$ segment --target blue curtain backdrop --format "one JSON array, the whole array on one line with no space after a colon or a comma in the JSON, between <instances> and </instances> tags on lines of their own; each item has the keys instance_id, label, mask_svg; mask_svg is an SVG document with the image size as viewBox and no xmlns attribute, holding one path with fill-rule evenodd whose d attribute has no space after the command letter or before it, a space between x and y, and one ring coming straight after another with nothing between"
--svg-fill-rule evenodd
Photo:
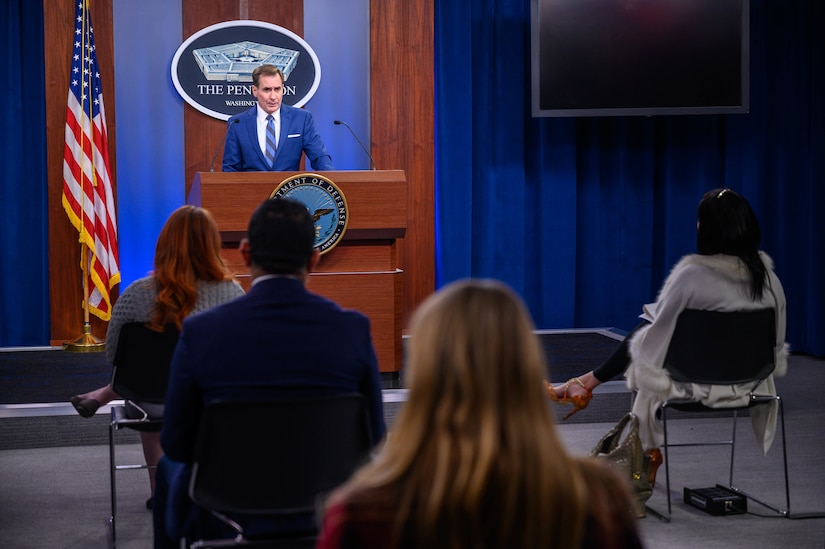
<instances>
[{"instance_id":1,"label":"blue curtain backdrop","mask_svg":"<svg viewBox=\"0 0 825 549\"><path fill-rule=\"evenodd\" d=\"M525 298L538 328L618 327L627 330L636 324L641 305L654 299L664 277L680 257L695 250L695 210L701 195L710 188L728 186L746 195L763 225L763 248L773 257L788 298L788 339L794 350L825 356L825 299L822 282L825 263L825 192L823 136L825 129L824 3L819 0L751 0L751 101L750 114L560 119L530 117L530 0L435 0L437 285L464 277L493 277L506 281Z\"/></svg>"},{"instance_id":2,"label":"blue curtain backdrop","mask_svg":"<svg viewBox=\"0 0 825 549\"><path fill-rule=\"evenodd\" d=\"M789 340L795 350L825 356L825 302L822 280L825 246L823 144L825 109L823 96L825 5L818 0L751 0L751 113L746 115L641 118L535 119L529 115L529 0L435 0L436 50L436 243L438 285L467 276L497 277L507 282L524 296L539 328L633 327L641 304L653 299L664 276L679 257L694 250L695 204L706 189L724 184L744 193L756 209L764 228L764 249L774 257L789 300ZM8 0L0 10L0 24L7 50L6 78L0 94L8 108L2 120L0 203L4 228L0 233L0 346L43 345L49 342L46 175L42 2Z\"/></svg>"},{"instance_id":3,"label":"blue curtain backdrop","mask_svg":"<svg viewBox=\"0 0 825 549\"><path fill-rule=\"evenodd\" d=\"M0 88L0 103L5 107L0 123L3 138L0 147L0 207L2 228L0 234L0 346L26 346L49 344L49 306L48 261L45 100L45 78L43 70L43 2L26 0L7 0L0 9L0 34L3 38L5 55L3 84Z\"/></svg>"}]
</instances>

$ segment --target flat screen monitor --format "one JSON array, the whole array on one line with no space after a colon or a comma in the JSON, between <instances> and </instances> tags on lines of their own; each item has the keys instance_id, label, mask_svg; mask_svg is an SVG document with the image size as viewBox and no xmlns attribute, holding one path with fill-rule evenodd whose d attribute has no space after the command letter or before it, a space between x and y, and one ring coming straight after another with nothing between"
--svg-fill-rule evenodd
<instances>
[{"instance_id":1,"label":"flat screen monitor","mask_svg":"<svg viewBox=\"0 0 825 549\"><path fill-rule=\"evenodd\" d=\"M749 0L531 0L531 38L532 114L536 117L606 116L747 113L749 108Z\"/></svg>"}]
</instances>

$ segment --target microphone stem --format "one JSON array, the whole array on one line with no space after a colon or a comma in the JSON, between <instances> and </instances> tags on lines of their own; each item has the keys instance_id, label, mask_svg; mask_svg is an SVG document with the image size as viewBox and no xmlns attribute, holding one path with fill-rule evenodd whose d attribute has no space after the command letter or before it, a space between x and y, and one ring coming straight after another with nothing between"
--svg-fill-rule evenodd
<instances>
[{"instance_id":1,"label":"microphone stem","mask_svg":"<svg viewBox=\"0 0 825 549\"><path fill-rule=\"evenodd\" d=\"M355 132L346 122L339 120L335 120L333 124L340 125L344 125L349 131L370 159L371 170L376 170L375 162L369 150L363 143L359 138Z\"/></svg>"}]
</instances>

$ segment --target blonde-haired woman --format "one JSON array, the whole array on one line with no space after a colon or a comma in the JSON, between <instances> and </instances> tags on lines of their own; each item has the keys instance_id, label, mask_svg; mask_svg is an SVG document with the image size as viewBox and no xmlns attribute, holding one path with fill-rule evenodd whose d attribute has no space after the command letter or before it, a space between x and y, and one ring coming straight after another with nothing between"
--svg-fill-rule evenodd
<instances>
[{"instance_id":1,"label":"blonde-haired woman","mask_svg":"<svg viewBox=\"0 0 825 549\"><path fill-rule=\"evenodd\" d=\"M243 289L233 279L220 254L221 242L218 227L211 214L200 207L186 205L175 210L166 221L157 240L153 273L130 284L115 302L106 335L106 352L108 361L113 363L120 331L124 324L132 322L145 322L151 328L161 332L170 323L180 330L184 318L192 314L231 300L243 294ZM92 417L100 407L119 397L109 384L84 394L73 396L70 401L81 416ZM147 465L156 465L162 455L158 432L140 432ZM154 494L154 468L149 468L150 488ZM151 497L147 502L147 507L151 507Z\"/></svg>"},{"instance_id":2,"label":"blonde-haired woman","mask_svg":"<svg viewBox=\"0 0 825 549\"><path fill-rule=\"evenodd\" d=\"M557 435L542 384L545 373L545 361L530 318L521 300L504 284L489 280L468 280L450 284L426 300L414 315L408 370L409 398L377 457L330 497L317 547L324 549L367 547L401 548L640 547L629 490L615 473L600 463L570 456Z\"/></svg>"}]
</instances>

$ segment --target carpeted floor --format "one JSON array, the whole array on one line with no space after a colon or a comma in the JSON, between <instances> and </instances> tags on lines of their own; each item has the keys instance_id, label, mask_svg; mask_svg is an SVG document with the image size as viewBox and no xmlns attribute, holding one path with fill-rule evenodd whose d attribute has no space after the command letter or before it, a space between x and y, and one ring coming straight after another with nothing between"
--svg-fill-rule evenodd
<instances>
[{"instance_id":1,"label":"carpeted floor","mask_svg":"<svg viewBox=\"0 0 825 549\"><path fill-rule=\"evenodd\" d=\"M31 407L32 418L20 411L18 416L0 415L0 538L2 547L21 548L101 548L108 547L109 489L106 409L90 420L79 417L66 401L43 412ZM650 515L638 524L647 548L739 548L766 547L825 548L825 519L793 520L769 517L769 511L755 505L747 515L714 517L681 502L682 487L706 487L725 480L727 474L725 449L692 448L672 451L671 472L674 522L664 523ZM825 513L825 443L822 426L825 415L825 360L792 355L788 375L777 380L777 389L784 397L788 438L792 516L801 518L806 513ZM58 374L67 365L47 354L35 368L28 360L13 374L0 366L0 393L9 393L8 381L23 385L10 389L14 394L69 395L108 380L108 365L77 355L68 358L80 364L75 386ZM630 397L620 381L602 385L588 408L566 422L559 421L559 430L566 445L575 453L587 453L605 432L630 408ZM764 458L750 433L749 418L739 419L742 446L737 452L737 484L777 504L782 501L781 447L776 444ZM148 491L145 472L123 472L118 475L119 543L121 549L151 547L151 514L143 507ZM672 426L676 434L692 437L713 434L731 421L711 419L699 423L680 419ZM570 349L549 358L551 364L575 359L571 374L552 375L555 381L591 368L573 348L586 337L565 339ZM136 434L122 431L119 435L118 455L126 462L140 462L142 457ZM404 390L384 390L386 418L389 426L404 403ZM649 504L661 510L665 504L664 483L659 482ZM609 354L617 340L596 353ZM557 420L567 410L554 405ZM10 365L9 357L0 352L0 362ZM20 441L35 444L31 446L17 445ZM595 353L586 360L600 360ZM663 482L663 468L658 477Z\"/></svg>"},{"instance_id":2,"label":"carpeted floor","mask_svg":"<svg viewBox=\"0 0 825 549\"><path fill-rule=\"evenodd\" d=\"M109 490L108 451L104 445L0 451L0 546L16 549L42 548L103 549L108 547ZM715 517L680 502L682 488L711 486L727 478L726 459L723 449L693 448L673 453L671 467L674 514L672 523L661 522L651 515L638 523L646 547L676 549L745 549L768 548L821 549L825 546L825 519L796 520L765 518L770 514L758 506L751 506L751 514ZM814 409L791 411L788 415L792 509L796 512L825 512L825 469L822 426L825 413L821 404L814 404ZM152 516L143 506L149 490L145 471L123 471L118 474L118 548L123 549L144 549L152 547ZM737 483L777 503L782 500L780 451L775 446L764 459L753 444L747 417L740 420L743 446L739 452ZM559 428L563 440L574 453L586 453L613 424L609 423L561 424ZM678 432L693 436L712 434L722 424L706 419L701 426L682 421L672 427ZM126 463L139 463L142 458L139 443L119 447L118 456ZM660 510L665 506L664 471L660 469L658 485L648 504Z\"/></svg>"}]
</instances>

